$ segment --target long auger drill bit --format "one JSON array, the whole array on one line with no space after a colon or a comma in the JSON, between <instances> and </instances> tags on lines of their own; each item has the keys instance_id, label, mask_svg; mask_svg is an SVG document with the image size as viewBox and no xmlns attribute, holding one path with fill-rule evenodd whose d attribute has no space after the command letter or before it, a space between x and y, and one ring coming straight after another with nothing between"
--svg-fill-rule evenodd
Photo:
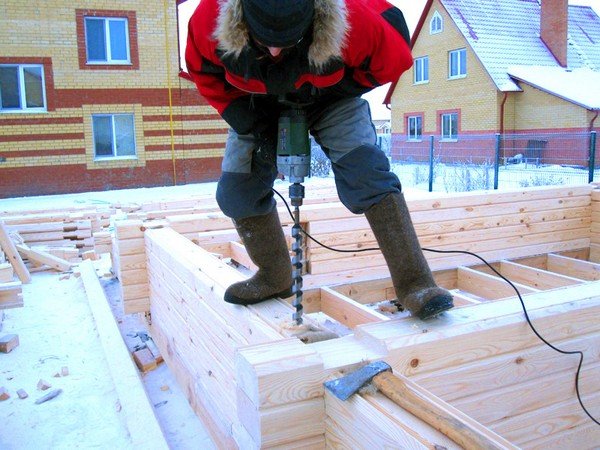
<instances>
[{"instance_id":1,"label":"long auger drill bit","mask_svg":"<svg viewBox=\"0 0 600 450\"><path fill-rule=\"evenodd\" d=\"M292 244L292 249L294 253L292 260L292 266L293 268L292 275L294 283L293 290L295 297L292 304L296 310L292 316L297 325L301 325L303 322L302 316L303 312L302 299L303 293L302 289L303 285L302 276L303 259L302 240L302 232L300 224L300 208L304 194L304 187L299 183L294 183L289 187L292 204L295 208L294 213L294 224L292 228L292 236L295 240Z\"/></svg>"}]
</instances>

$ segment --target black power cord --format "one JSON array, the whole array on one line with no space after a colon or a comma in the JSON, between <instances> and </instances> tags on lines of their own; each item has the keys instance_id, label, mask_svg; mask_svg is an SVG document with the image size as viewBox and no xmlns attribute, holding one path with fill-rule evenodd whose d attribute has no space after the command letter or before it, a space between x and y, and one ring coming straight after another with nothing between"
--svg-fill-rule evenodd
<instances>
[{"instance_id":1,"label":"black power cord","mask_svg":"<svg viewBox=\"0 0 600 450\"><path fill-rule=\"evenodd\" d=\"M582 351L568 351L560 349L549 342L539 333L532 323L520 292L512 282L498 271L482 257L472 252L459 250L442 250L422 248L423 251L442 254L463 254L472 256L480 260L498 276L510 285L516 293L521 304L526 319L528 324L536 336L545 344L556 352L566 355L579 355L579 361L575 378L575 386L577 398L581 407L587 416L595 423L600 426L600 422L595 418L590 413L583 403L580 393L579 384L581 368L583 363L584 355ZM303 234L317 244L331 251L346 253L355 253L380 250L379 246L375 248L353 249L349 250L332 248L320 242L309 234L301 227L300 229ZM273 192L281 198L294 221L294 216L285 198L279 192L272 188Z\"/></svg>"}]
</instances>

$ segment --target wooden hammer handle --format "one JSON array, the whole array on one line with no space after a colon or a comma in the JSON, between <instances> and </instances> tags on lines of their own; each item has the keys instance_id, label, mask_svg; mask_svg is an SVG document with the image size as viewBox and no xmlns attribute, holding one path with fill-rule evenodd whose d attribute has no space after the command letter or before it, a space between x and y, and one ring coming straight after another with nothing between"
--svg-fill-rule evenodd
<instances>
[{"instance_id":1,"label":"wooden hammer handle","mask_svg":"<svg viewBox=\"0 0 600 450\"><path fill-rule=\"evenodd\" d=\"M465 414L448 404L431 393L405 377L396 375L389 371L380 373L373 378L372 382L384 395L406 410L447 436L463 448L472 449L518 449L516 446Z\"/></svg>"}]
</instances>

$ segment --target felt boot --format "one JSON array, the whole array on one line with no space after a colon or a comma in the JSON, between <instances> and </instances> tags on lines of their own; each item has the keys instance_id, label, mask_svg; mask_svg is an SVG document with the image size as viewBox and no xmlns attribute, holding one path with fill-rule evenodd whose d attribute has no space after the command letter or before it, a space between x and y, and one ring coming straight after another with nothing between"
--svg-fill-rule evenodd
<instances>
[{"instance_id":1,"label":"felt boot","mask_svg":"<svg viewBox=\"0 0 600 450\"><path fill-rule=\"evenodd\" d=\"M248 305L274 298L286 298L292 296L292 268L286 242L277 212L276 210L266 215L234 220L237 231L252 261L259 269L251 278L231 285L225 291L224 300L229 303Z\"/></svg>"},{"instance_id":2,"label":"felt boot","mask_svg":"<svg viewBox=\"0 0 600 450\"><path fill-rule=\"evenodd\" d=\"M429 267L420 247L403 194L399 193L389 195L368 210L365 214L385 259L391 275L398 301L415 316L423 320L433 317L453 307L453 299L450 293L436 285Z\"/></svg>"}]
</instances>

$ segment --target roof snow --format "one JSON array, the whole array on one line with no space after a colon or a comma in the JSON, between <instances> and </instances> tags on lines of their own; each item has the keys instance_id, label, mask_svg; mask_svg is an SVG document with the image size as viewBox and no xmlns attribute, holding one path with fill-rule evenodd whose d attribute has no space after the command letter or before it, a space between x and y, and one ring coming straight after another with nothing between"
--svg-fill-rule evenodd
<instances>
[{"instance_id":1,"label":"roof snow","mask_svg":"<svg viewBox=\"0 0 600 450\"><path fill-rule=\"evenodd\" d=\"M522 66L512 66L507 69L510 76L515 79L521 81L541 90L590 110L600 110L600 72L590 70L589 68L580 68L571 70L558 67Z\"/></svg>"},{"instance_id":2,"label":"roof snow","mask_svg":"<svg viewBox=\"0 0 600 450\"><path fill-rule=\"evenodd\" d=\"M536 1L510 0L477 1L469 0L440 0L465 38L492 78L500 91L520 91L519 85L507 74L507 66L529 66L560 67L554 57L540 38L540 4ZM568 11L569 16L568 63L570 70L585 67L600 72L600 19L591 7L569 6Z\"/></svg>"}]
</instances>

